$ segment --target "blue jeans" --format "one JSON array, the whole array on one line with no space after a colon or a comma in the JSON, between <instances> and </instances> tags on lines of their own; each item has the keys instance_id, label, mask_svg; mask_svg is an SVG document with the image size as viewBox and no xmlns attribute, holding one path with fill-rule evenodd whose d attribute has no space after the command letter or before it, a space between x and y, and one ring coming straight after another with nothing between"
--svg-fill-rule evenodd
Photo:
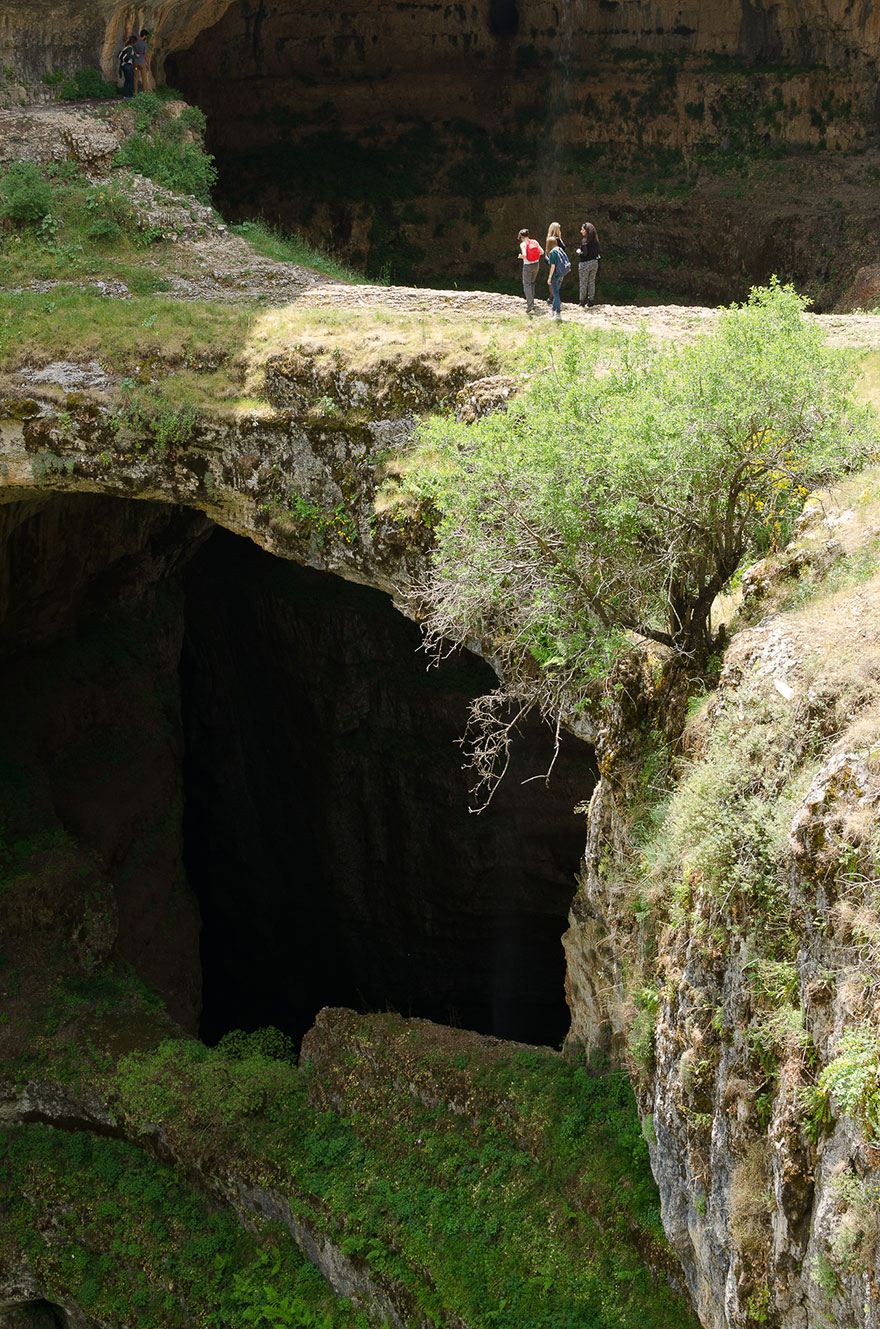
<instances>
[{"instance_id":1,"label":"blue jeans","mask_svg":"<svg viewBox=\"0 0 880 1329\"><path fill-rule=\"evenodd\" d=\"M561 313L560 287L562 279L558 271L553 273L551 277L552 303L552 311L555 313Z\"/></svg>"}]
</instances>

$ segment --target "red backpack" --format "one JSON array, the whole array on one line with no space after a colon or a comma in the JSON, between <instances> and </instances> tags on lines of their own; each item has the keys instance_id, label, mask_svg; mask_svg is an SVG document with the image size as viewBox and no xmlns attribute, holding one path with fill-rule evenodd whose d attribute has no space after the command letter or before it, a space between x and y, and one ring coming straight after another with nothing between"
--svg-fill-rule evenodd
<instances>
[{"instance_id":1,"label":"red backpack","mask_svg":"<svg viewBox=\"0 0 880 1329\"><path fill-rule=\"evenodd\" d=\"M530 262L538 261L540 254L540 247L536 241L530 238L526 243L526 260Z\"/></svg>"}]
</instances>

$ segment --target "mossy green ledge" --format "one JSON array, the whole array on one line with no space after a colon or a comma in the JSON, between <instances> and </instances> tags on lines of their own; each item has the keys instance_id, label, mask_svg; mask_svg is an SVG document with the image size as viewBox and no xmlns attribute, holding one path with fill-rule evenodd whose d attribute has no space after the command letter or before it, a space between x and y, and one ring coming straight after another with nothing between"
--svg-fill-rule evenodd
<instances>
[{"instance_id":1,"label":"mossy green ledge","mask_svg":"<svg viewBox=\"0 0 880 1329\"><path fill-rule=\"evenodd\" d=\"M397 508L381 511L375 498L398 454L410 444L418 415L448 403L465 384L397 370L393 384L380 372L375 380L338 373L329 383L302 354L291 352L267 364L266 399L250 409L165 407L159 383L150 411L132 410L120 391L65 393L62 365L53 384L42 370L40 385L13 382L0 391L0 503L80 492L175 504L200 510L221 526L250 538L271 553L397 595L423 561L432 537L422 514Z\"/></svg>"}]
</instances>

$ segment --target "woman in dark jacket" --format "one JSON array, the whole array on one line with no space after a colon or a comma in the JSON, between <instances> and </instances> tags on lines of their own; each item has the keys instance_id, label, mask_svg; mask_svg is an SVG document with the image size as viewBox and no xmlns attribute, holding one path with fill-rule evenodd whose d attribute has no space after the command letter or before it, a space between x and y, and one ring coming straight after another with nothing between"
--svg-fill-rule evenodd
<instances>
[{"instance_id":1,"label":"woman in dark jacket","mask_svg":"<svg viewBox=\"0 0 880 1329\"><path fill-rule=\"evenodd\" d=\"M128 38L119 55L119 71L123 79L122 97L131 98L134 94L134 44L137 39L134 34Z\"/></svg>"},{"instance_id":2,"label":"woman in dark jacket","mask_svg":"<svg viewBox=\"0 0 880 1329\"><path fill-rule=\"evenodd\" d=\"M598 236L595 226L588 221L581 226L581 241L577 251L579 262L579 302L582 307L588 306L592 307L595 301L595 286L600 257Z\"/></svg>"}]
</instances>

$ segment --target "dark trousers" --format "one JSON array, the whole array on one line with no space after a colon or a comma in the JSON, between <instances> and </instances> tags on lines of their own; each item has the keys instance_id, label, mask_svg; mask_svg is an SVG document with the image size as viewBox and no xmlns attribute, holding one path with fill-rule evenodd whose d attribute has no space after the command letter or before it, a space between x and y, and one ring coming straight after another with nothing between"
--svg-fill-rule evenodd
<instances>
[{"instance_id":1,"label":"dark trousers","mask_svg":"<svg viewBox=\"0 0 880 1329\"><path fill-rule=\"evenodd\" d=\"M127 64L122 67L123 80L124 80L122 95L125 98L131 98L134 94L134 69L132 64Z\"/></svg>"}]
</instances>

